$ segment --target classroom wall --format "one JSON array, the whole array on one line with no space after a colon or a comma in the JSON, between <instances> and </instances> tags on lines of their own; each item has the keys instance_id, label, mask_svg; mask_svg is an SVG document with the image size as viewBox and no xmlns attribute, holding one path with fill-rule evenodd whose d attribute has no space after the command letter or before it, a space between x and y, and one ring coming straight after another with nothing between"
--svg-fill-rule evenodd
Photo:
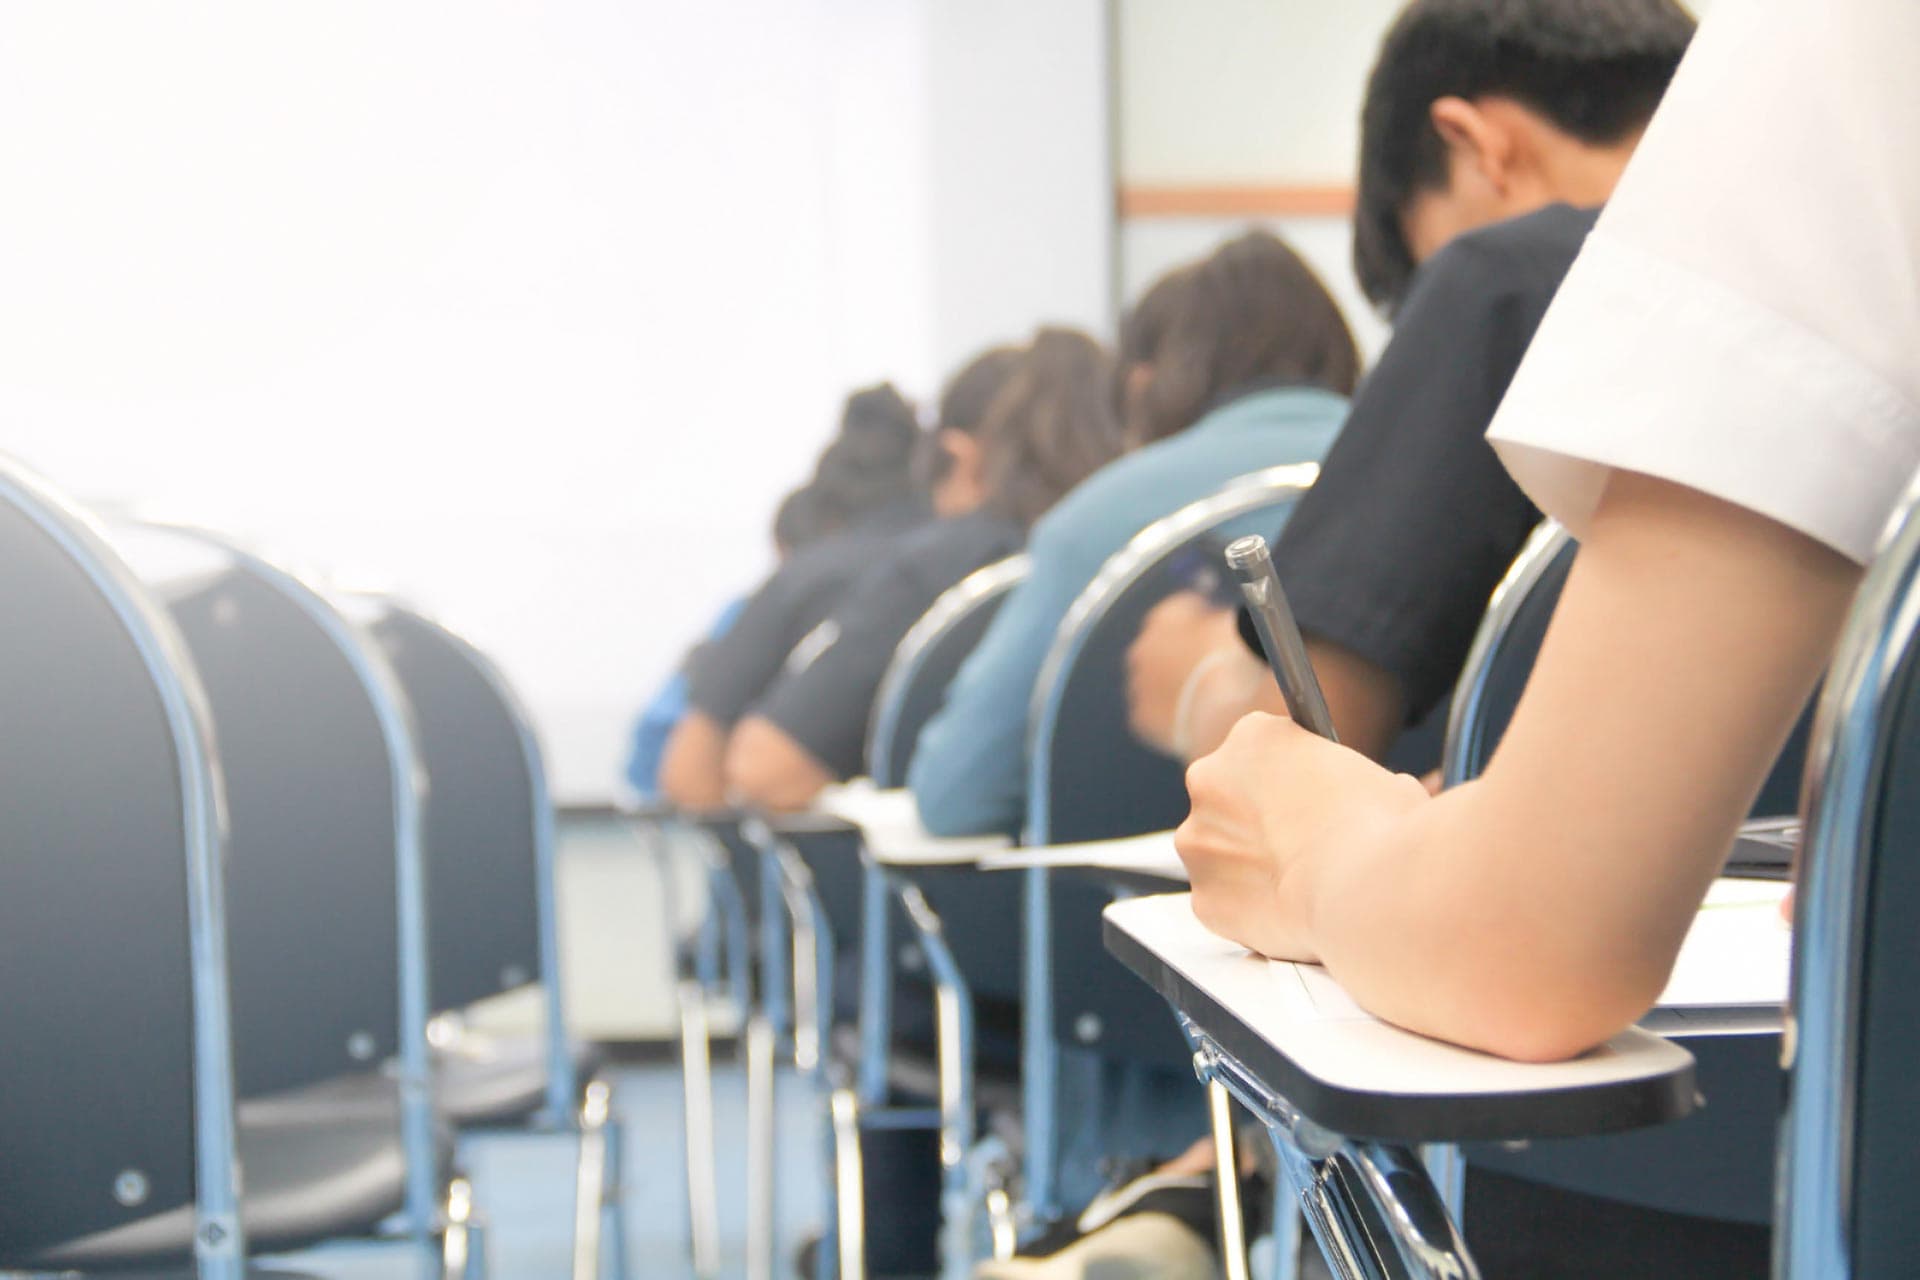
<instances>
[{"instance_id":1,"label":"classroom wall","mask_svg":"<svg viewBox=\"0 0 1920 1280\"><path fill-rule=\"evenodd\" d=\"M1353 182L1360 100L1379 40L1403 0L1209 0L1116 0L1118 180L1123 191L1212 193L1214 205L1237 195L1281 212L1124 217L1120 224L1120 279L1125 296L1133 297L1168 266L1202 254L1250 222L1268 227L1295 243L1332 289L1369 356L1385 342L1386 330L1358 290L1351 271L1351 221L1344 211L1317 211Z\"/></svg>"},{"instance_id":2,"label":"classroom wall","mask_svg":"<svg viewBox=\"0 0 1920 1280\"><path fill-rule=\"evenodd\" d=\"M561 5L362 0L294 7L215 0L189 7L30 0L0 12L0 309L0 445L92 505L211 524L348 583L402 591L498 656L535 711L563 799L611 797L631 714L713 611L767 567L766 524L777 496L801 478L849 385L885 376L924 396L963 350L1053 316L1092 321L1106 314L1110 239L1088 213L1106 199L1104 101L1087 87L1104 13L1095 0L1045 6L1012 42L999 37L1020 6L955 0L573 0ZM936 175L941 150L969 157L964 181Z\"/></svg>"}]
</instances>

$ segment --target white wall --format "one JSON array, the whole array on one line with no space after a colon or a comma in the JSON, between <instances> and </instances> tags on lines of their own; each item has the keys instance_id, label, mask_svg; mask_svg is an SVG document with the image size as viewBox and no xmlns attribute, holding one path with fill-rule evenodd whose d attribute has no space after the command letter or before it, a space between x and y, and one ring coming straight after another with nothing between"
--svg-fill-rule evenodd
<instances>
[{"instance_id":1,"label":"white wall","mask_svg":"<svg viewBox=\"0 0 1920 1280\"><path fill-rule=\"evenodd\" d=\"M1098 119L1079 100L988 142L951 105L967 60L934 39L970 29L964 0L734 0L696 5L608 0L542 5L366 0L299 6L215 0L189 7L46 0L0 11L0 446L90 503L155 510L241 533L296 561L404 592L498 656L537 712L563 796L610 795L629 716L714 608L765 568L767 520L776 497L802 477L849 385L884 375L926 394L963 345L1055 315L1098 315L1106 299L1079 267L1036 284L1028 257L982 251L1019 224L1020 210L974 211L958 227L937 217L933 146L961 144L1025 174L1071 150ZM1010 99L1045 108L1036 77L1077 53L1040 44L1000 64ZM1084 216L1086 175L1032 188L1036 226ZM1035 26L1042 40L1080 40L1081 28L1057 14ZM978 282L971 303L940 311L953 279ZM959 51L993 52L978 28ZM1008 119L983 112L980 130L1007 130ZM1006 270L1013 295L995 293L992 271ZM1097 235L1083 256L1105 263Z\"/></svg>"},{"instance_id":2,"label":"white wall","mask_svg":"<svg viewBox=\"0 0 1920 1280\"><path fill-rule=\"evenodd\" d=\"M1345 186L1354 181L1360 104L1379 39L1405 0L1191 0L1118 0L1118 114L1120 181L1128 186ZM1301 216L1262 220L1301 251L1332 290L1369 359L1384 343L1387 331L1361 293L1352 273L1349 218ZM1169 267L1205 253L1246 223L1216 218L1127 218L1120 229L1122 287L1130 299Z\"/></svg>"}]
</instances>

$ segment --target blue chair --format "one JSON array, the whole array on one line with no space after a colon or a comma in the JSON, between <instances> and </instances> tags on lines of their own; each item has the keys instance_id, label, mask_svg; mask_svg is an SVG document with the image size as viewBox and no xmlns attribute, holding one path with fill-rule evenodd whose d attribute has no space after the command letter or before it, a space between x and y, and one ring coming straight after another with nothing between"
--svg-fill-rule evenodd
<instances>
[{"instance_id":1,"label":"blue chair","mask_svg":"<svg viewBox=\"0 0 1920 1280\"><path fill-rule=\"evenodd\" d=\"M452 1160L434 1100L420 775L410 711L393 675L371 643L310 587L282 570L208 533L150 527L120 531L119 543L152 577L203 679L221 750L231 828L228 900L234 983L236 1069L245 1112L344 1132L356 1125L396 1131L404 1158L404 1204L381 1207L357 1224L336 1223L313 1238L380 1234L380 1221L397 1208L427 1272L443 1265L439 1240Z\"/></svg>"},{"instance_id":2,"label":"blue chair","mask_svg":"<svg viewBox=\"0 0 1920 1280\"><path fill-rule=\"evenodd\" d=\"M1920 935L1913 923L1920 890L1920 718L1920 521L1913 491L1859 593L1826 682L1810 750L1803 855L1800 865L1788 1046L1789 1087L1782 1142L1774 1275L1785 1280L1872 1280L1911 1275L1920 1252L1920 1218L1913 1213L1913 1187L1920 1182L1920 1147L1914 1140L1915 1117L1920 1115L1920 1079L1913 1068L1920 1045Z\"/></svg>"},{"instance_id":3,"label":"blue chair","mask_svg":"<svg viewBox=\"0 0 1920 1280\"><path fill-rule=\"evenodd\" d=\"M1271 535L1315 478L1317 468L1307 464L1256 472L1143 530L1103 568L1065 617L1035 687L1028 741L1029 778L1025 844L1057 845L1124 837L1174 827L1189 811L1182 764L1137 742L1127 723L1126 654L1148 611L1186 583L1172 571L1178 562L1202 557L1201 572L1224 573L1214 559L1221 540L1252 532ZM1024 1217L1031 1226L1055 1221L1069 1207L1060 1201L1062 1051L1076 1055L1084 1068L1073 1091L1099 1087L1113 1074L1097 1062L1125 1064L1126 1073L1190 1074L1192 1051L1175 1026L1141 1015L1138 983L1102 946L1101 912L1122 887L1096 873L1032 869L1024 877L1025 963L1023 982ZM1195 1119L1224 1121L1224 1091L1207 1110L1196 1090ZM1244 1248L1233 1239L1224 1243L1231 1275L1242 1274ZM1230 1147L1232 1133L1221 1123L1215 1135Z\"/></svg>"},{"instance_id":4,"label":"blue chair","mask_svg":"<svg viewBox=\"0 0 1920 1280\"><path fill-rule=\"evenodd\" d=\"M126 1270L218 1280L265 1274L247 1266L249 1250L293 1244L363 1200L366 1130L330 1135L236 1116L227 926L223 790L205 693L177 629L88 522L23 471L0 464L0 826L7 850L0 909L8 962L0 972L0 1021L7 1029L5 1089L0 1089L0 1269L29 1272ZM390 1162L371 1190L397 1208L399 1181ZM237 1151L246 1150L246 1208L240 1194Z\"/></svg>"},{"instance_id":5,"label":"blue chair","mask_svg":"<svg viewBox=\"0 0 1920 1280\"><path fill-rule=\"evenodd\" d=\"M1680 1038L1695 1058L1700 1087L1712 1104L1680 1122L1621 1135L1534 1143L1521 1150L1487 1144L1466 1150L1467 1164L1639 1206L1735 1222L1763 1224L1771 1219L1776 1101L1781 1089L1776 1035L1733 1035ZM1492 598L1455 692L1443 760L1443 777L1451 787L1481 774L1516 710L1578 548L1563 529L1549 522L1537 530ZM1810 719L1804 715L1754 804L1756 818L1796 812ZM1430 1156L1450 1207L1458 1218L1464 1206L1464 1168L1447 1153Z\"/></svg>"},{"instance_id":6,"label":"blue chair","mask_svg":"<svg viewBox=\"0 0 1920 1280\"><path fill-rule=\"evenodd\" d=\"M472 645L434 621L391 600L366 598L342 603L386 657L411 710L429 797L424 838L429 894L430 988L437 1013L433 1025L438 1102L446 1118L459 1129L573 1133L579 1142L575 1212L575 1268L597 1278L603 1252L611 1254L615 1277L625 1275L624 1226L619 1209L620 1125L611 1117L611 1088L596 1077L598 1055L569 1038L560 968L554 819L540 747L528 716L496 667ZM504 1035L472 1028L461 1011L475 1003L532 988L544 1007L544 1033Z\"/></svg>"},{"instance_id":7,"label":"blue chair","mask_svg":"<svg viewBox=\"0 0 1920 1280\"><path fill-rule=\"evenodd\" d=\"M928 895L939 896L941 875L894 877L860 854L859 831L848 824L811 814L750 824L762 850L770 919L777 898L793 945L773 947L793 955L793 1042L797 1064L826 1084L835 1158L834 1249L821 1251L822 1275L840 1259L864 1273L868 1252L866 1201L875 1193L899 1204L900 1186L868 1188L863 1177L863 1143L888 1142L894 1152L905 1152L915 1131L940 1132L949 1203L956 1202L965 1171L958 1157L971 1146L973 1101L941 1091L974 1052L972 999L953 986L896 993L892 951L896 937L916 936L910 954L961 984L964 965L978 974L982 959L950 947ZM867 752L873 782L888 789L902 783L921 732L937 711L947 686L985 632L1007 595L1027 574L1027 558L1018 555L972 574L937 601L899 646L877 693ZM914 1047L895 1044L895 995L940 1009L932 1065ZM836 975L853 973L838 961L858 947L857 1001L838 998ZM890 1259L896 1268L911 1269L936 1264L916 1256Z\"/></svg>"}]
</instances>

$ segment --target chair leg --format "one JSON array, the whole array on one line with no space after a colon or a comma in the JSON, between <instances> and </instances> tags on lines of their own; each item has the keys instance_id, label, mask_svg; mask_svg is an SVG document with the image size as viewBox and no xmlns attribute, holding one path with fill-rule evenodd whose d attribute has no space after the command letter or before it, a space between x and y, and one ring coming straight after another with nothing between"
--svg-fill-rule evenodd
<instances>
[{"instance_id":1,"label":"chair leg","mask_svg":"<svg viewBox=\"0 0 1920 1280\"><path fill-rule=\"evenodd\" d=\"M764 1012L756 1011L748 1020L746 1034L748 1101L747 1280L773 1280L775 1249L775 1182L774 1155L775 1097L775 1030Z\"/></svg>"},{"instance_id":2,"label":"chair leg","mask_svg":"<svg viewBox=\"0 0 1920 1280\"><path fill-rule=\"evenodd\" d=\"M697 982L688 982L679 985L687 1181L691 1256L695 1280L715 1280L719 1273L719 1241L716 1137L710 1030L705 992Z\"/></svg>"},{"instance_id":3,"label":"chair leg","mask_svg":"<svg viewBox=\"0 0 1920 1280\"><path fill-rule=\"evenodd\" d=\"M1273 1191L1272 1229L1273 1265L1271 1280L1297 1280L1301 1272L1302 1249L1305 1242L1304 1223L1298 1200L1284 1177L1276 1170Z\"/></svg>"},{"instance_id":4,"label":"chair leg","mask_svg":"<svg viewBox=\"0 0 1920 1280\"><path fill-rule=\"evenodd\" d=\"M625 1132L623 1122L617 1114L611 1114L605 1126L605 1175L601 1191L602 1235L610 1280L628 1280L628 1255L624 1203Z\"/></svg>"},{"instance_id":5,"label":"chair leg","mask_svg":"<svg viewBox=\"0 0 1920 1280\"><path fill-rule=\"evenodd\" d=\"M572 1269L572 1280L601 1280L601 1238L609 1153L608 1124L611 1111L611 1093L605 1082L593 1081L586 1088L579 1116L579 1134Z\"/></svg>"},{"instance_id":6,"label":"chair leg","mask_svg":"<svg viewBox=\"0 0 1920 1280\"><path fill-rule=\"evenodd\" d=\"M1217 1196L1218 1242L1225 1280L1250 1280L1244 1214L1239 1191L1239 1172L1230 1096L1219 1082L1208 1081L1206 1085L1216 1160L1215 1172Z\"/></svg>"},{"instance_id":7,"label":"chair leg","mask_svg":"<svg viewBox=\"0 0 1920 1280\"><path fill-rule=\"evenodd\" d=\"M861 1143L859 1102L854 1090L843 1088L833 1091L830 1100L832 1123L838 1266L838 1280L865 1280L865 1187Z\"/></svg>"},{"instance_id":8,"label":"chair leg","mask_svg":"<svg viewBox=\"0 0 1920 1280\"><path fill-rule=\"evenodd\" d=\"M471 1184L464 1177L456 1177L448 1184L441 1237L441 1271L443 1280L485 1280L486 1272L484 1227L476 1211Z\"/></svg>"}]
</instances>

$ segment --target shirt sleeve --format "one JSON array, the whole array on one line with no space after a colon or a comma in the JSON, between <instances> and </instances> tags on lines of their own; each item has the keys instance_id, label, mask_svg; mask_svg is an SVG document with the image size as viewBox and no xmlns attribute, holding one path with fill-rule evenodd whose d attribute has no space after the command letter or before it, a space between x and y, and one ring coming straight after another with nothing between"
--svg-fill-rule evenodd
<instances>
[{"instance_id":1,"label":"shirt sleeve","mask_svg":"<svg viewBox=\"0 0 1920 1280\"><path fill-rule=\"evenodd\" d=\"M1045 519L1032 537L1030 575L1010 593L982 640L954 680L943 707L923 731L909 767L909 784L928 832L942 836L1019 832L1025 818L1027 727L1035 683L1062 618L1091 574L1085 567L1086 554Z\"/></svg>"},{"instance_id":2,"label":"shirt sleeve","mask_svg":"<svg viewBox=\"0 0 1920 1280\"><path fill-rule=\"evenodd\" d=\"M820 764L842 780L864 771L867 732L876 693L899 643L938 593L919 581L908 566L896 563L882 567L858 586L833 614L834 639L803 668L783 674L754 713L771 721Z\"/></svg>"},{"instance_id":3,"label":"shirt sleeve","mask_svg":"<svg viewBox=\"0 0 1920 1280\"><path fill-rule=\"evenodd\" d=\"M1302 632L1350 651L1395 676L1413 723L1447 694L1463 662L1491 594L1539 517L1486 441L1485 432L1567 259L1547 268L1470 240L1444 250L1422 272L1379 363L1358 394L1347 424L1275 544L1275 562Z\"/></svg>"},{"instance_id":4,"label":"shirt sleeve","mask_svg":"<svg viewBox=\"0 0 1920 1280\"><path fill-rule=\"evenodd\" d=\"M1581 535L1599 499L1611 467L1677 482L1766 515L1864 563L1920 460L1920 163L1920 81L1911 64L1920 43L1920 7L1909 0L1746 0L1719 5L1706 19L1613 198L1547 315L1490 433L1508 468L1539 505Z\"/></svg>"}]
</instances>

